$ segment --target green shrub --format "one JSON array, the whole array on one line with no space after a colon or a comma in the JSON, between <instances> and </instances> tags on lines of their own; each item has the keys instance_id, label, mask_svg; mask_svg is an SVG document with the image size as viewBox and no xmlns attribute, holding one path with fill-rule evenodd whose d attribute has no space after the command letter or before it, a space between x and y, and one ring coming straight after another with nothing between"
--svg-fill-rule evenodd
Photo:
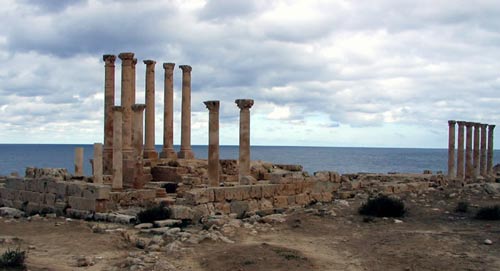
<instances>
[{"instance_id":1,"label":"green shrub","mask_svg":"<svg viewBox=\"0 0 500 271\"><path fill-rule=\"evenodd\" d=\"M466 213L468 212L469 204L470 206L469 202L463 201L459 201L455 209L455 212L460 213Z\"/></svg>"},{"instance_id":2,"label":"green shrub","mask_svg":"<svg viewBox=\"0 0 500 271\"><path fill-rule=\"evenodd\" d=\"M493 205L495 206L491 206L480 208L476 214L476 219L483 220L500 220L500 205Z\"/></svg>"},{"instance_id":3,"label":"green shrub","mask_svg":"<svg viewBox=\"0 0 500 271\"><path fill-rule=\"evenodd\" d=\"M25 269L25 266L26 252L21 250L18 248L14 250L9 249L0 256L0 267L3 268L21 269Z\"/></svg>"},{"instance_id":4,"label":"green shrub","mask_svg":"<svg viewBox=\"0 0 500 271\"><path fill-rule=\"evenodd\" d=\"M162 220L167 219L169 218L171 214L170 209L161 205L149 208L142 211L137 214L137 218L139 223L152 223L157 220Z\"/></svg>"},{"instance_id":5,"label":"green shrub","mask_svg":"<svg viewBox=\"0 0 500 271\"><path fill-rule=\"evenodd\" d=\"M388 197L388 196L383 195L372 199L370 199L360 207L358 211L362 215L372 216L379 217L401 217L405 215L407 210L405 208L404 203L400 200Z\"/></svg>"}]
</instances>

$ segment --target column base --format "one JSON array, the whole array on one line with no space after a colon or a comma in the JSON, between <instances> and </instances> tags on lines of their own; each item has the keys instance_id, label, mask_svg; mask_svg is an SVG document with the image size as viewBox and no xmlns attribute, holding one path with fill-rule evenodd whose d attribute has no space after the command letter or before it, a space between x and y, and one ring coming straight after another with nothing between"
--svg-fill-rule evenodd
<instances>
[{"instance_id":1,"label":"column base","mask_svg":"<svg viewBox=\"0 0 500 271\"><path fill-rule=\"evenodd\" d=\"M156 160L158 159L158 153L154 150L144 150L144 157L145 159Z\"/></svg>"},{"instance_id":2,"label":"column base","mask_svg":"<svg viewBox=\"0 0 500 271\"><path fill-rule=\"evenodd\" d=\"M190 150L182 150L178 152L177 157L180 159L193 159L195 158L194 153L193 151L189 149Z\"/></svg>"},{"instance_id":3,"label":"column base","mask_svg":"<svg viewBox=\"0 0 500 271\"><path fill-rule=\"evenodd\" d=\"M177 155L174 149L172 148L164 148L160 154L160 158L164 158L173 159L177 158Z\"/></svg>"}]
</instances>

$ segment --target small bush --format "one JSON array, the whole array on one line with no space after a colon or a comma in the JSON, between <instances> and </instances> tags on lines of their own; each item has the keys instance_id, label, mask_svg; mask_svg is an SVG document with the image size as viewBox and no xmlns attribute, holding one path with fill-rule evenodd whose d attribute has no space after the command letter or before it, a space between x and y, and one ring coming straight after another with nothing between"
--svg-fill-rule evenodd
<instances>
[{"instance_id":1,"label":"small bush","mask_svg":"<svg viewBox=\"0 0 500 271\"><path fill-rule=\"evenodd\" d=\"M455 212L460 213L466 213L468 212L469 204L470 206L469 202L461 201L459 201L455 209Z\"/></svg>"},{"instance_id":2,"label":"small bush","mask_svg":"<svg viewBox=\"0 0 500 271\"><path fill-rule=\"evenodd\" d=\"M379 217L401 217L406 214L406 210L403 202L400 200L392 198L383 195L376 198L370 199L360 207L358 211L362 215L372 216Z\"/></svg>"},{"instance_id":3,"label":"small bush","mask_svg":"<svg viewBox=\"0 0 500 271\"><path fill-rule=\"evenodd\" d=\"M167 219L169 218L171 214L170 209L161 205L157 206L146 209L142 211L137 214L137 218L139 223L152 223L157 220L162 220Z\"/></svg>"},{"instance_id":4,"label":"small bush","mask_svg":"<svg viewBox=\"0 0 500 271\"><path fill-rule=\"evenodd\" d=\"M25 267L26 252L21 250L18 248L15 250L11 250L9 249L0 256L0 267L3 268L9 268L24 269Z\"/></svg>"},{"instance_id":5,"label":"small bush","mask_svg":"<svg viewBox=\"0 0 500 271\"><path fill-rule=\"evenodd\" d=\"M476 214L476 219L483 220L500 220L500 205L496 205L492 206L480 208Z\"/></svg>"}]
</instances>

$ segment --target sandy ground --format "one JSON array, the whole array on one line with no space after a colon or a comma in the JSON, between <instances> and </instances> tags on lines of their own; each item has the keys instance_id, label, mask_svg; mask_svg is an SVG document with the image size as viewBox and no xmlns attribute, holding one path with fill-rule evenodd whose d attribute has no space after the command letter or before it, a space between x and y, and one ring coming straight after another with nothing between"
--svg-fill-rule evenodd
<instances>
[{"instance_id":1,"label":"sandy ground","mask_svg":"<svg viewBox=\"0 0 500 271\"><path fill-rule=\"evenodd\" d=\"M363 199L348 200L348 205L335 203L312 207L332 210L336 213L322 216L299 210L288 215L285 223L274 225L270 231L251 234L249 229L239 228L233 244L209 241L194 245L186 245L187 250L178 253L156 252L156 259L170 263L173 270L211 270L215 271L232 270L284 270L288 271L303 270L500 270L500 221L479 221L472 218L477 207L500 203L498 198L481 195L459 195L453 198L446 198L451 192L439 191L423 199L412 197L403 198L410 212L399 224L392 219L378 218L371 222L366 222L356 212ZM103 233L93 233L91 228L96 222L67 221L63 218L51 218L34 220L1 218L0 223L0 251L18 246L28 251L27 263L30 270L129 270L124 267L123 262L130 253L149 253L130 245L123 237L123 231L132 232L136 231L132 226L116 225L106 225L111 229ZM467 214L454 213L454 209L460 198L470 201L473 207ZM77 267L77 258L82 255L94 258L94 266ZM485 239L492 240L492 245L483 244Z\"/></svg>"}]
</instances>

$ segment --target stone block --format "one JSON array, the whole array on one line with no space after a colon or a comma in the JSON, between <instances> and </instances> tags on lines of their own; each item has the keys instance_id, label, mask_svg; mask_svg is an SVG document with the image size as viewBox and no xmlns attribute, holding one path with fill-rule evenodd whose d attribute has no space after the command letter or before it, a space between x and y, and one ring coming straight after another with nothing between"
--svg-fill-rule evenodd
<instances>
[{"instance_id":1,"label":"stone block","mask_svg":"<svg viewBox=\"0 0 500 271\"><path fill-rule=\"evenodd\" d=\"M241 197L242 200L247 200L251 198L250 195L252 187L251 185L245 185L243 186L239 186Z\"/></svg>"},{"instance_id":2,"label":"stone block","mask_svg":"<svg viewBox=\"0 0 500 271\"><path fill-rule=\"evenodd\" d=\"M275 196L273 199L273 206L276 208L284 208L288 207L288 197L286 196Z\"/></svg>"},{"instance_id":3,"label":"stone block","mask_svg":"<svg viewBox=\"0 0 500 271\"><path fill-rule=\"evenodd\" d=\"M11 207L12 209L13 205L13 201L11 200L5 199L1 199L0 197L0 205L2 205L6 207Z\"/></svg>"},{"instance_id":4,"label":"stone block","mask_svg":"<svg viewBox=\"0 0 500 271\"><path fill-rule=\"evenodd\" d=\"M339 183L327 182L320 181L316 181L314 184L314 187L313 185L311 193L332 192L337 191L340 185Z\"/></svg>"},{"instance_id":5,"label":"stone block","mask_svg":"<svg viewBox=\"0 0 500 271\"><path fill-rule=\"evenodd\" d=\"M7 177L5 181L5 188L7 188L17 190L25 190L25 184L23 179L15 177Z\"/></svg>"},{"instance_id":6,"label":"stone block","mask_svg":"<svg viewBox=\"0 0 500 271\"><path fill-rule=\"evenodd\" d=\"M19 199L24 202L31 202L40 204L43 200L42 194L37 192L27 191L20 191L19 194Z\"/></svg>"},{"instance_id":7,"label":"stone block","mask_svg":"<svg viewBox=\"0 0 500 271\"><path fill-rule=\"evenodd\" d=\"M175 205L171 207L171 218L176 219L193 219L195 214L192 208L185 206L179 205Z\"/></svg>"},{"instance_id":8,"label":"stone block","mask_svg":"<svg viewBox=\"0 0 500 271\"><path fill-rule=\"evenodd\" d=\"M185 198L187 203L195 205L200 204L202 204L210 202L214 202L214 189L200 188L198 189L193 189L188 191L184 194L184 198Z\"/></svg>"},{"instance_id":9,"label":"stone block","mask_svg":"<svg viewBox=\"0 0 500 271\"><path fill-rule=\"evenodd\" d=\"M227 187L223 190L225 190L225 199L228 200L242 200L242 190L241 188L236 186L237 187Z\"/></svg>"},{"instance_id":10,"label":"stone block","mask_svg":"<svg viewBox=\"0 0 500 271\"><path fill-rule=\"evenodd\" d=\"M297 204L303 206L309 204L310 202L310 198L308 194L304 193L303 193L295 196L296 205Z\"/></svg>"},{"instance_id":11,"label":"stone block","mask_svg":"<svg viewBox=\"0 0 500 271\"><path fill-rule=\"evenodd\" d=\"M41 193L47 193L49 189L49 186L52 182L52 185L55 181L53 179L47 178L42 178L37 180L37 191Z\"/></svg>"},{"instance_id":12,"label":"stone block","mask_svg":"<svg viewBox=\"0 0 500 271\"><path fill-rule=\"evenodd\" d=\"M25 214L30 215L37 213L41 210L41 204L38 202L28 202L28 203L24 205Z\"/></svg>"},{"instance_id":13,"label":"stone block","mask_svg":"<svg viewBox=\"0 0 500 271\"><path fill-rule=\"evenodd\" d=\"M237 201L232 201L230 204L230 213L235 213L239 216L237 217L242 217L249 209L248 202L246 201L239 201L235 200Z\"/></svg>"},{"instance_id":14,"label":"stone block","mask_svg":"<svg viewBox=\"0 0 500 271\"><path fill-rule=\"evenodd\" d=\"M98 199L100 200L105 199L109 199L110 197L111 187L106 185L94 184L88 184L87 183L86 188L83 192L83 197L91 199Z\"/></svg>"},{"instance_id":15,"label":"stone block","mask_svg":"<svg viewBox=\"0 0 500 271\"><path fill-rule=\"evenodd\" d=\"M78 197L83 197L83 192L86 188L87 183L79 181L74 181L72 182L67 182L67 196Z\"/></svg>"},{"instance_id":16,"label":"stone block","mask_svg":"<svg viewBox=\"0 0 500 271\"><path fill-rule=\"evenodd\" d=\"M68 199L68 205L73 209L81 210L86 211L95 211L96 209L96 200L92 199L85 198L83 197L69 196Z\"/></svg>"},{"instance_id":17,"label":"stone block","mask_svg":"<svg viewBox=\"0 0 500 271\"><path fill-rule=\"evenodd\" d=\"M7 188L0 188L0 198L8 200L16 200L20 197L19 196L20 191L18 190L11 189Z\"/></svg>"},{"instance_id":18,"label":"stone block","mask_svg":"<svg viewBox=\"0 0 500 271\"><path fill-rule=\"evenodd\" d=\"M25 190L28 191L35 192L39 192L38 187L38 180L34 179L25 179L24 184L25 182Z\"/></svg>"},{"instance_id":19,"label":"stone block","mask_svg":"<svg viewBox=\"0 0 500 271\"><path fill-rule=\"evenodd\" d=\"M111 202L107 199L97 199L95 202L96 210L94 211L103 213L106 212L116 209L116 205Z\"/></svg>"},{"instance_id":20,"label":"stone block","mask_svg":"<svg viewBox=\"0 0 500 271\"><path fill-rule=\"evenodd\" d=\"M268 184L270 185L262 185L262 198L271 198L275 196L278 185L272 184Z\"/></svg>"},{"instance_id":21,"label":"stone block","mask_svg":"<svg viewBox=\"0 0 500 271\"><path fill-rule=\"evenodd\" d=\"M278 173L274 173L270 174L270 183L273 184L279 184L285 182L285 179L284 179L282 174Z\"/></svg>"},{"instance_id":22,"label":"stone block","mask_svg":"<svg viewBox=\"0 0 500 271\"><path fill-rule=\"evenodd\" d=\"M267 199L263 199L259 201L259 210L266 210L273 209L273 202L271 200Z\"/></svg>"},{"instance_id":23,"label":"stone block","mask_svg":"<svg viewBox=\"0 0 500 271\"><path fill-rule=\"evenodd\" d=\"M394 189L394 193L399 193L408 192L409 190L408 185L404 184L394 184L393 189Z\"/></svg>"},{"instance_id":24,"label":"stone block","mask_svg":"<svg viewBox=\"0 0 500 271\"><path fill-rule=\"evenodd\" d=\"M13 200L12 203L12 208L20 209L20 210L24 208L24 202L20 200Z\"/></svg>"},{"instance_id":25,"label":"stone block","mask_svg":"<svg viewBox=\"0 0 500 271\"><path fill-rule=\"evenodd\" d=\"M212 189L214 196L214 201L217 202L225 202L225 187L215 187L217 188L212 188Z\"/></svg>"},{"instance_id":26,"label":"stone block","mask_svg":"<svg viewBox=\"0 0 500 271\"><path fill-rule=\"evenodd\" d=\"M216 202L215 204L214 202L215 213L219 212L223 214L229 214L231 211L230 207L230 203L222 202Z\"/></svg>"},{"instance_id":27,"label":"stone block","mask_svg":"<svg viewBox=\"0 0 500 271\"><path fill-rule=\"evenodd\" d=\"M330 181L336 183L340 183L341 181L341 175L337 172L331 171L330 174Z\"/></svg>"},{"instance_id":28,"label":"stone block","mask_svg":"<svg viewBox=\"0 0 500 271\"><path fill-rule=\"evenodd\" d=\"M188 169L184 167L178 167L162 166L152 167L151 171L152 177L153 175L153 180L158 181L177 182L182 182L182 176L188 174Z\"/></svg>"},{"instance_id":29,"label":"stone block","mask_svg":"<svg viewBox=\"0 0 500 271\"><path fill-rule=\"evenodd\" d=\"M250 212L254 212L258 211L260 207L259 202L259 201L254 199L252 200L247 201L248 203L248 211Z\"/></svg>"},{"instance_id":30,"label":"stone block","mask_svg":"<svg viewBox=\"0 0 500 271\"><path fill-rule=\"evenodd\" d=\"M54 207L56 199L56 198L55 194L49 193L43 193L43 199L42 203L45 205L49 206Z\"/></svg>"},{"instance_id":31,"label":"stone block","mask_svg":"<svg viewBox=\"0 0 500 271\"><path fill-rule=\"evenodd\" d=\"M58 190L57 189L57 185L56 181L49 181L48 183L47 181L47 186L45 191L44 192L48 193L57 194Z\"/></svg>"},{"instance_id":32,"label":"stone block","mask_svg":"<svg viewBox=\"0 0 500 271\"><path fill-rule=\"evenodd\" d=\"M262 186L258 185L255 185L250 187L250 192L249 194L250 198L255 199L261 199L262 197Z\"/></svg>"},{"instance_id":33,"label":"stone block","mask_svg":"<svg viewBox=\"0 0 500 271\"><path fill-rule=\"evenodd\" d=\"M292 196L287 196L288 207L289 206L291 206L296 204L296 196L294 195Z\"/></svg>"},{"instance_id":34,"label":"stone block","mask_svg":"<svg viewBox=\"0 0 500 271\"><path fill-rule=\"evenodd\" d=\"M62 181L58 181L55 183L56 197L58 199L65 200L68 194L68 182Z\"/></svg>"}]
</instances>

